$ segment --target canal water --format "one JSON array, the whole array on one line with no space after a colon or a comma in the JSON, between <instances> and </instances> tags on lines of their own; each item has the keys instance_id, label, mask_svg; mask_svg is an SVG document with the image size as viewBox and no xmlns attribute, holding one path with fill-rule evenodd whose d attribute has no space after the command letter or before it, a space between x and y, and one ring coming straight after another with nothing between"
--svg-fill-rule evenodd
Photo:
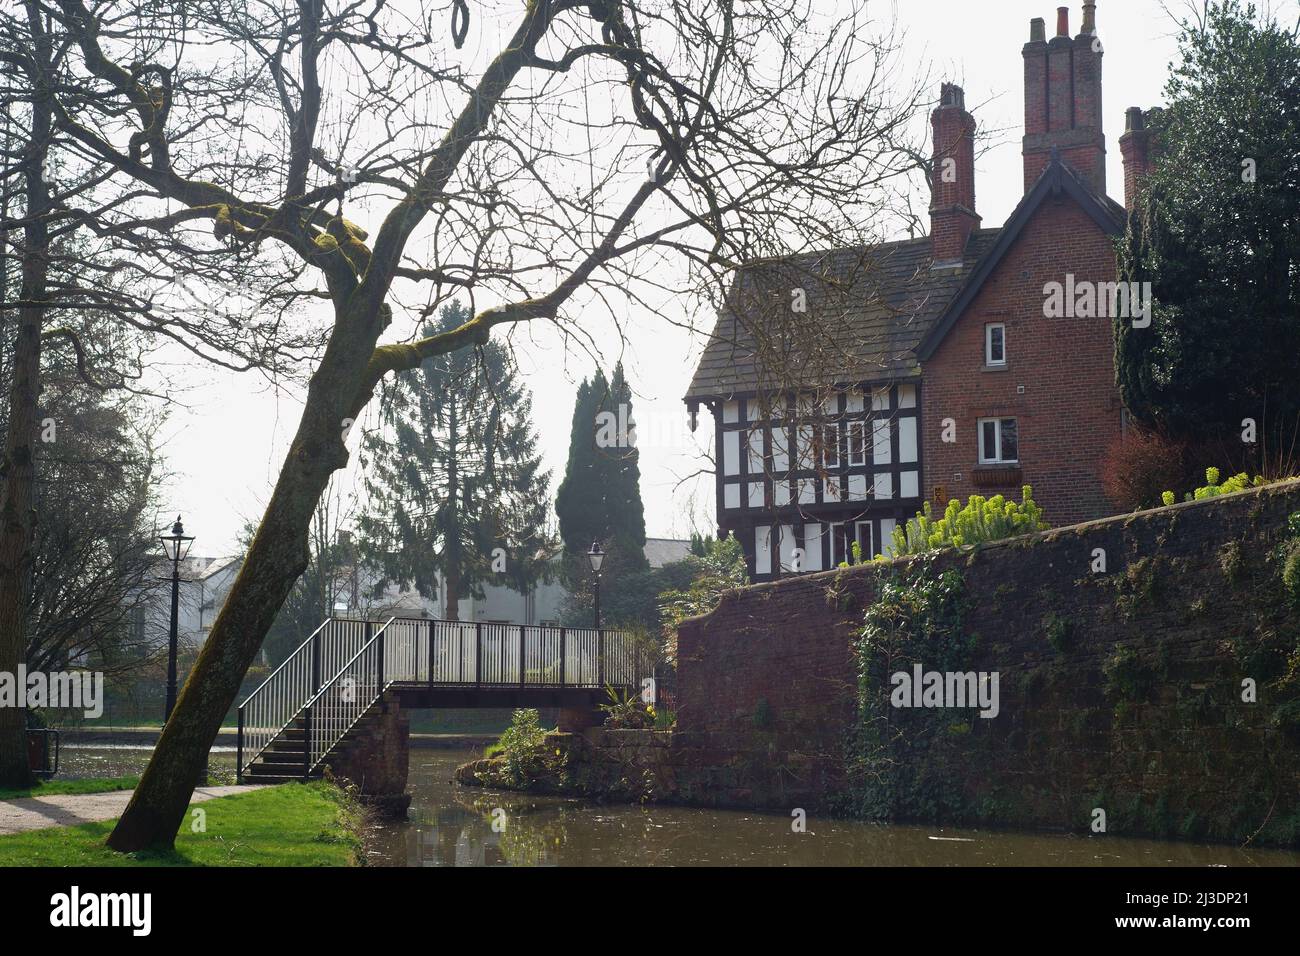
<instances>
[{"instance_id":1,"label":"canal water","mask_svg":"<svg viewBox=\"0 0 1300 956\"><path fill-rule=\"evenodd\" d=\"M407 821L376 828L369 836L371 862L389 866L589 866L710 865L807 866L1300 866L1300 853L1152 840L869 824L810 816L804 833L793 832L791 819L781 814L659 806L635 806L457 787L451 780L456 766L480 756L480 751L412 747L409 788L413 798ZM80 745L63 749L65 776L114 776L140 772L149 757L149 748ZM214 748L209 765L212 775L233 777L234 754L230 748Z\"/></svg>"}]
</instances>

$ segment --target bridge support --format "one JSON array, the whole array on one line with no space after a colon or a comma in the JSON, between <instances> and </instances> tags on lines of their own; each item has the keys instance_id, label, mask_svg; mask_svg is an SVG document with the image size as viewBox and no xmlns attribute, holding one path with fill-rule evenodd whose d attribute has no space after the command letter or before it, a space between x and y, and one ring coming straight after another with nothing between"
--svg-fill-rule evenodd
<instances>
[{"instance_id":1,"label":"bridge support","mask_svg":"<svg viewBox=\"0 0 1300 956\"><path fill-rule=\"evenodd\" d=\"M333 775L354 785L362 802L385 816L404 818L412 797L406 792L409 766L409 719L402 711L398 695L389 690L363 720L365 726L358 726L326 762Z\"/></svg>"}]
</instances>

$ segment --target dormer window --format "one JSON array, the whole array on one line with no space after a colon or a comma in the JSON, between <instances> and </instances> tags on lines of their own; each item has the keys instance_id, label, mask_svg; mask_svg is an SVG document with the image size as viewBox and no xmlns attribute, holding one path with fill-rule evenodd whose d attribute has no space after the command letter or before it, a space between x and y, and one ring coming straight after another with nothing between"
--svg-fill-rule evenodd
<instances>
[{"instance_id":1,"label":"dormer window","mask_svg":"<svg viewBox=\"0 0 1300 956\"><path fill-rule=\"evenodd\" d=\"M985 365L991 367L1005 366L1007 362L1006 357L1005 323L992 323L985 326Z\"/></svg>"}]
</instances>

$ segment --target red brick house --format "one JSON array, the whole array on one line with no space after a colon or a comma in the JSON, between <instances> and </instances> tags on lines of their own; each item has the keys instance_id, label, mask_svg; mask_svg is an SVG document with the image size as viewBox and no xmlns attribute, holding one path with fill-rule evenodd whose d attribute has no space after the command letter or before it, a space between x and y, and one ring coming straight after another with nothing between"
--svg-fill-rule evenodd
<instances>
[{"instance_id":1,"label":"red brick house","mask_svg":"<svg viewBox=\"0 0 1300 956\"><path fill-rule=\"evenodd\" d=\"M869 556L887 550L893 528L931 500L940 508L953 496L1015 494L1027 483L1054 526L1108 514L1098 472L1104 451L1121 433L1123 412L1114 380L1112 310L1118 305L1113 239L1124 230L1126 210L1107 196L1102 108L1102 49L1095 30L1095 3L1084 3L1081 33L1070 37L1068 8L1059 9L1056 35L1048 40L1043 19L1034 19L1023 52L1025 81L1024 196L1002 228L981 228L975 197L973 121L960 88L946 83L933 115L934 157L930 237L756 263L738 275L685 398L692 415L705 405L716 423L717 509L720 533L735 533L745 547L754 580L830 568L846 558L855 540ZM787 316L774 323L768 305L791 311L791 292L834 348L821 348L819 362L782 352ZM1128 203L1146 161L1141 110L1130 110L1122 145ZM1051 318L1045 304L1052 284L1069 291L1090 287L1094 307ZM780 375L770 369L777 354L787 363ZM791 368L809 370L811 381L789 375Z\"/></svg>"}]
</instances>

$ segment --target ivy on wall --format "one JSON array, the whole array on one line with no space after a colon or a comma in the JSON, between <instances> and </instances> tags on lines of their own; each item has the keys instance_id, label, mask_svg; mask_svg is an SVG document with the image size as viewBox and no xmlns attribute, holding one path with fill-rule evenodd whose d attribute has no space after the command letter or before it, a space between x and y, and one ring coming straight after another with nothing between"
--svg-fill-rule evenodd
<instances>
[{"instance_id":1,"label":"ivy on wall","mask_svg":"<svg viewBox=\"0 0 1300 956\"><path fill-rule=\"evenodd\" d=\"M873 820L934 818L961 795L956 785L928 755L937 734L969 731L971 711L957 715L946 709L898 709L890 704L892 674L911 671L915 663L927 671L965 671L976 645L963 626L968 603L963 575L953 568L939 573L928 556L894 569L881 582L877 600L866 609L862 631L854 644L858 670L857 720L849 735L846 769L847 786L838 803L840 811Z\"/></svg>"}]
</instances>

